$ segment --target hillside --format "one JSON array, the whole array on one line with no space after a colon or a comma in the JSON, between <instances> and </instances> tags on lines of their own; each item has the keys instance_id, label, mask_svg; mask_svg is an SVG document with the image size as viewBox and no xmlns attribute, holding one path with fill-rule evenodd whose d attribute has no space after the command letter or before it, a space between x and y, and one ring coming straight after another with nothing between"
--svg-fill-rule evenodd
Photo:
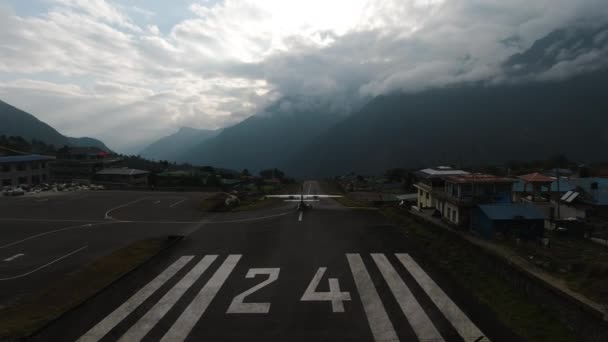
<instances>
[{"instance_id":1,"label":"hillside","mask_svg":"<svg viewBox=\"0 0 608 342\"><path fill-rule=\"evenodd\" d=\"M269 108L268 114L252 116L240 123L225 129L217 136L202 143L184 153L181 160L201 165L215 165L226 168L237 169L247 168L252 171L256 171L284 164L287 158L308 144L323 132L341 119L339 116L326 114L320 110L312 112L298 111L290 113L280 112L277 107Z\"/></svg>"},{"instance_id":2,"label":"hillside","mask_svg":"<svg viewBox=\"0 0 608 342\"><path fill-rule=\"evenodd\" d=\"M56 146L69 145L69 139L57 131L49 125L39 120L32 115L4 102L0 100L0 122L3 122L0 126L0 134L11 136L21 136L29 140L36 139L43 141L48 144L52 144Z\"/></svg>"},{"instance_id":3,"label":"hillside","mask_svg":"<svg viewBox=\"0 0 608 342\"><path fill-rule=\"evenodd\" d=\"M510 58L503 64L504 74L512 80L501 85L465 84L426 91L415 94L394 94L377 97L356 113L326 132L323 136L292 157L284 166L289 173L301 175L330 176L350 172L377 173L393 167L417 167L442 164L457 164L499 163L511 160L543 159L559 153L581 161L608 160L608 152L604 147L608 145L608 99L605 89L608 79L608 26L558 30L537 41L527 50ZM565 78L568 74L577 76Z\"/></svg>"},{"instance_id":4,"label":"hillside","mask_svg":"<svg viewBox=\"0 0 608 342\"><path fill-rule=\"evenodd\" d=\"M519 160L542 159L560 152L581 161L607 160L608 154L608 100L603 86L608 80L608 71L583 75L563 82L535 83L495 87L488 87L481 85L441 89L411 95L397 94L376 98L357 113L334 127L292 159L285 167L291 173L324 176L342 174L352 171L363 173L377 173L393 167L416 167L441 164L457 164L497 163L515 159Z\"/></svg>"},{"instance_id":5,"label":"hillside","mask_svg":"<svg viewBox=\"0 0 608 342\"><path fill-rule=\"evenodd\" d=\"M87 147L91 146L98 147L106 151L111 151L104 143L96 139L87 137L75 138L64 136L52 127L34 116L26 112L4 102L0 100L0 131L0 135L13 136L20 136L28 140L36 139L59 147L67 145L76 146L83 146Z\"/></svg>"},{"instance_id":6,"label":"hillside","mask_svg":"<svg viewBox=\"0 0 608 342\"><path fill-rule=\"evenodd\" d=\"M140 155L145 158L156 160L181 161L181 154L195 147L203 142L216 136L220 133L220 130L205 130L183 127L173 134L162 138L148 146L140 152Z\"/></svg>"}]
</instances>

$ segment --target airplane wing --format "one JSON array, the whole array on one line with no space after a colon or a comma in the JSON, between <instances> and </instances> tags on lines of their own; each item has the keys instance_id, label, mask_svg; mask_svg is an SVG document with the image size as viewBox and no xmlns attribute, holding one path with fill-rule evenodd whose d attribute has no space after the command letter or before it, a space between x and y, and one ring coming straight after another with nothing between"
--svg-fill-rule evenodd
<instances>
[{"instance_id":1,"label":"airplane wing","mask_svg":"<svg viewBox=\"0 0 608 342\"><path fill-rule=\"evenodd\" d=\"M267 195L263 197L270 198L275 198L292 199L298 199L302 196L301 195L297 195L296 194L292 195Z\"/></svg>"},{"instance_id":2,"label":"airplane wing","mask_svg":"<svg viewBox=\"0 0 608 342\"><path fill-rule=\"evenodd\" d=\"M344 196L338 195L303 195L304 199L316 199L333 198L339 198Z\"/></svg>"},{"instance_id":3,"label":"airplane wing","mask_svg":"<svg viewBox=\"0 0 608 342\"><path fill-rule=\"evenodd\" d=\"M342 197L344 196L336 195L310 195L290 194L286 194L284 195L267 195L264 197L269 198L279 198L293 200L298 200L302 199L307 200L314 200L328 198L337 198Z\"/></svg>"}]
</instances>

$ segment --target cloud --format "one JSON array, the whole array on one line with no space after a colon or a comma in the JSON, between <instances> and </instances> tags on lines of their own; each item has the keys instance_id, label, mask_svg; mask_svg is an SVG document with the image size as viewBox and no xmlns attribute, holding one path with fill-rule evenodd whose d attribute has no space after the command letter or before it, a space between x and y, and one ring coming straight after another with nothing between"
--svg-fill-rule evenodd
<instances>
[{"instance_id":1,"label":"cloud","mask_svg":"<svg viewBox=\"0 0 608 342\"><path fill-rule=\"evenodd\" d=\"M231 125L281 99L286 99L279 106L284 112L309 106L335 113L350 113L372 96L397 91L415 91L462 82L501 79L501 64L510 56L529 48L535 41L554 30L581 22L597 22L608 17L605 0L541 0L537 1L469 0L342 0L328 1L240 0L173 2L148 2L135 6L107 0L49 0L50 5L37 15L21 16L5 5L0 8L0 98L31 112L66 134L95 136L107 141L114 149L134 151L139 146L184 126L215 128ZM563 51L561 59L549 70L545 70L537 78L551 80L583 72L605 60L608 32L598 32L592 49ZM162 13L175 12L175 6L183 6L183 15L166 31Z\"/></svg>"}]
</instances>

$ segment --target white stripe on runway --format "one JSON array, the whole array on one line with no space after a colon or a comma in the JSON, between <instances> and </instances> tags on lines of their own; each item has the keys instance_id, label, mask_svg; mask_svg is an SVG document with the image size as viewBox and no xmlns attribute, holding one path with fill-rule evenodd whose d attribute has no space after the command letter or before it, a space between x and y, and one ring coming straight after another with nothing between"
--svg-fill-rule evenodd
<instances>
[{"instance_id":1,"label":"white stripe on runway","mask_svg":"<svg viewBox=\"0 0 608 342\"><path fill-rule=\"evenodd\" d=\"M298 221L302 221L303 217L303 213L304 212L300 211L298 219Z\"/></svg>"},{"instance_id":2,"label":"white stripe on runway","mask_svg":"<svg viewBox=\"0 0 608 342\"><path fill-rule=\"evenodd\" d=\"M82 247L65 255L58 258L52 261L33 270L20 275L4 278L0 278L0 281L3 281L12 280L24 277L34 273L51 265L72 255L84 249L88 248L88 245L86 245Z\"/></svg>"},{"instance_id":3,"label":"white stripe on runway","mask_svg":"<svg viewBox=\"0 0 608 342\"><path fill-rule=\"evenodd\" d=\"M26 254L21 253L17 253L19 254L16 254L3 260L5 262L9 262L14 260L25 255Z\"/></svg>"},{"instance_id":4,"label":"white stripe on runway","mask_svg":"<svg viewBox=\"0 0 608 342\"><path fill-rule=\"evenodd\" d=\"M175 304L192 285L208 268L217 258L217 255L207 255L167 293L134 325L121 337L119 341L140 341Z\"/></svg>"},{"instance_id":5,"label":"white stripe on runway","mask_svg":"<svg viewBox=\"0 0 608 342\"><path fill-rule=\"evenodd\" d=\"M484 335L470 319L466 315L426 273L408 254L396 254L396 256L423 289L433 302L450 322L460 335L465 341L476 340ZM486 337L483 341L489 342L490 340Z\"/></svg>"},{"instance_id":6,"label":"white stripe on runway","mask_svg":"<svg viewBox=\"0 0 608 342\"><path fill-rule=\"evenodd\" d=\"M242 255L229 255L219 268L184 311L170 329L163 337L160 341L171 342L184 341L187 337L196 323L198 322L224 283L235 267Z\"/></svg>"},{"instance_id":7,"label":"white stripe on runway","mask_svg":"<svg viewBox=\"0 0 608 342\"><path fill-rule=\"evenodd\" d=\"M390 288L412 328L420 341L444 341L440 334L413 295L410 290L384 254L372 254L372 257Z\"/></svg>"},{"instance_id":8,"label":"white stripe on runway","mask_svg":"<svg viewBox=\"0 0 608 342\"><path fill-rule=\"evenodd\" d=\"M186 199L182 199L184 200L181 200L169 206L171 208L172 208L184 202L185 200L186 202Z\"/></svg>"},{"instance_id":9,"label":"white stripe on runway","mask_svg":"<svg viewBox=\"0 0 608 342\"><path fill-rule=\"evenodd\" d=\"M377 342L384 341L399 341L398 337L383 305L371 278L359 254L346 254L351 271L360 297L362 302L367 319L375 341Z\"/></svg>"},{"instance_id":10,"label":"white stripe on runway","mask_svg":"<svg viewBox=\"0 0 608 342\"><path fill-rule=\"evenodd\" d=\"M182 256L159 275L106 317L81 337L79 338L78 342L89 342L98 341L102 338L148 298L190 261L195 256Z\"/></svg>"}]
</instances>

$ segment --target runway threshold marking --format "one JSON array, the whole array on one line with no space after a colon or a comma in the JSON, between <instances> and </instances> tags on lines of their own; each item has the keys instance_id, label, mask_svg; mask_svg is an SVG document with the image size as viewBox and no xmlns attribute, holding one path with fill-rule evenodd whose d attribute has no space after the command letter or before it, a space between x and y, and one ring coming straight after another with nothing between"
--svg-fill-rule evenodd
<instances>
[{"instance_id":1,"label":"runway threshold marking","mask_svg":"<svg viewBox=\"0 0 608 342\"><path fill-rule=\"evenodd\" d=\"M385 341L400 341L379 296L377 291L360 255L358 254L346 254L346 255L355 283L358 292L373 336L376 342Z\"/></svg>"},{"instance_id":2,"label":"runway threshold marking","mask_svg":"<svg viewBox=\"0 0 608 342\"><path fill-rule=\"evenodd\" d=\"M82 247L50 262L33 270L17 276L10 277L4 278L0 278L0 281L4 281L16 279L24 277L34 273L51 265L72 255L78 252L87 248L88 248L88 245L86 245Z\"/></svg>"},{"instance_id":3,"label":"runway threshold marking","mask_svg":"<svg viewBox=\"0 0 608 342\"><path fill-rule=\"evenodd\" d=\"M146 314L122 336L119 341L138 341L142 339L175 304L183 295L209 267L213 262L217 259L218 255L207 255L187 274L168 292Z\"/></svg>"},{"instance_id":4,"label":"runway threshold marking","mask_svg":"<svg viewBox=\"0 0 608 342\"><path fill-rule=\"evenodd\" d=\"M465 341L478 339L485 336L479 329L467 316L428 275L408 254L395 254L399 260L425 292L428 296L444 315ZM484 341L491 341L486 337Z\"/></svg>"},{"instance_id":5,"label":"runway threshold marking","mask_svg":"<svg viewBox=\"0 0 608 342\"><path fill-rule=\"evenodd\" d=\"M405 267L402 272L408 272L420 286L424 292L421 296L430 298L436 307L431 310L438 310L450 323L465 341L489 341L484 335L408 254L395 254L398 261L394 263L388 259L387 254L371 253L371 258L389 289L419 341L445 341L420 304L396 268ZM179 316L165 332L161 340L175 342L186 340L220 291L222 287L234 288L225 283L243 256L239 254L232 254L227 256L191 301L178 307L181 312ZM393 323L401 325L400 318L390 318L361 254L349 253L346 257L374 342L400 341ZM185 294L218 259L219 255L206 255L193 267L146 312L142 312L135 324L130 327L124 335L120 337L120 341L136 341L145 340L147 336L170 311L175 309ZM81 337L78 342L95 342L100 340L135 311L180 270L194 258L193 256L182 256L159 275ZM268 278L235 297L225 314L269 314L271 305L270 300L257 303L245 300L247 297L279 279L280 268L250 268L245 278L253 278L257 275L268 275ZM351 301L351 292L340 290L339 278L329 278L329 291L318 291L319 285L327 268L320 267L301 297L300 302L317 301L331 302L332 313L343 313L349 308L344 306L344 301Z\"/></svg>"},{"instance_id":6,"label":"runway threshold marking","mask_svg":"<svg viewBox=\"0 0 608 342\"><path fill-rule=\"evenodd\" d=\"M161 340L161 342L171 342L184 341L187 337L196 323L197 323L228 277L243 255L229 255L220 267L203 287L196 296Z\"/></svg>"},{"instance_id":7,"label":"runway threshold marking","mask_svg":"<svg viewBox=\"0 0 608 342\"><path fill-rule=\"evenodd\" d=\"M79 338L77 342L95 342L101 339L111 330L154 293L188 263L195 256L182 256L170 266L126 301L119 307L107 316L100 322Z\"/></svg>"},{"instance_id":8,"label":"runway threshold marking","mask_svg":"<svg viewBox=\"0 0 608 342\"><path fill-rule=\"evenodd\" d=\"M3 260L5 262L9 262L14 260L25 255L26 254L20 253L18 254L16 254L10 257Z\"/></svg>"},{"instance_id":9,"label":"runway threshold marking","mask_svg":"<svg viewBox=\"0 0 608 342\"><path fill-rule=\"evenodd\" d=\"M422 308L408 287L384 254L372 254L372 258L376 264L407 319L414 332L420 341L442 341L444 340Z\"/></svg>"},{"instance_id":10,"label":"runway threshold marking","mask_svg":"<svg viewBox=\"0 0 608 342\"><path fill-rule=\"evenodd\" d=\"M298 219L298 221L302 221L303 217L303 213L304 212L300 211Z\"/></svg>"}]
</instances>

